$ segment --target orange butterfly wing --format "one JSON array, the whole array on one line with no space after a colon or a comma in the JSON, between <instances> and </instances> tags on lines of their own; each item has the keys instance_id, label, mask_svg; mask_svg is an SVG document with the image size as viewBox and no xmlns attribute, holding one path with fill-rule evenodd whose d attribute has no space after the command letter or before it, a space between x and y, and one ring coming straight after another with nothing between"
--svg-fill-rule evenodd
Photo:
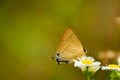
<instances>
[{"instance_id":1,"label":"orange butterfly wing","mask_svg":"<svg viewBox=\"0 0 120 80\"><path fill-rule=\"evenodd\" d=\"M70 60L77 59L77 58L82 56L86 54L85 53L81 44L81 43L77 37L73 32L71 29L69 29L65 30L65 31L61 41L59 45L58 44L57 53L61 54L60 55L62 60Z\"/></svg>"}]
</instances>

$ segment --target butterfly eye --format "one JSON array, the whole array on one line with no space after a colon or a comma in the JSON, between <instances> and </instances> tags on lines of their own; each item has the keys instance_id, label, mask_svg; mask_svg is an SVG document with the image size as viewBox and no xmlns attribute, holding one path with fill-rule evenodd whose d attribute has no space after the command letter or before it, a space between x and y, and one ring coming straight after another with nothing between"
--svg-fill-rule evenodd
<instances>
[{"instance_id":1,"label":"butterfly eye","mask_svg":"<svg viewBox=\"0 0 120 80\"><path fill-rule=\"evenodd\" d=\"M59 56L59 53L55 54L58 56Z\"/></svg>"},{"instance_id":2,"label":"butterfly eye","mask_svg":"<svg viewBox=\"0 0 120 80\"><path fill-rule=\"evenodd\" d=\"M61 58L59 53L57 53L56 56L56 60L60 60Z\"/></svg>"}]
</instances>

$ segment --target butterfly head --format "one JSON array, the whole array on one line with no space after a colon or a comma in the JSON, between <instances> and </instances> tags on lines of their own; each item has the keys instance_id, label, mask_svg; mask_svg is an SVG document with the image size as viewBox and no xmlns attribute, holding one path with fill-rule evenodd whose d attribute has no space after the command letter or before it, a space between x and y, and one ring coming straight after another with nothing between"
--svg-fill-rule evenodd
<instances>
[{"instance_id":1,"label":"butterfly head","mask_svg":"<svg viewBox=\"0 0 120 80\"><path fill-rule=\"evenodd\" d=\"M57 52L56 56L55 57L56 62L59 64L60 64L61 58L59 53Z\"/></svg>"},{"instance_id":2,"label":"butterfly head","mask_svg":"<svg viewBox=\"0 0 120 80\"><path fill-rule=\"evenodd\" d=\"M50 56L49 55L50 60L55 60L57 63L58 64L60 65L61 60L62 61L59 53L58 53L54 56L56 57Z\"/></svg>"},{"instance_id":3,"label":"butterfly head","mask_svg":"<svg viewBox=\"0 0 120 80\"><path fill-rule=\"evenodd\" d=\"M70 62L67 60L63 60L60 54L60 53L57 52L56 57L55 55L55 59L59 66L61 62L62 63L68 64Z\"/></svg>"}]
</instances>

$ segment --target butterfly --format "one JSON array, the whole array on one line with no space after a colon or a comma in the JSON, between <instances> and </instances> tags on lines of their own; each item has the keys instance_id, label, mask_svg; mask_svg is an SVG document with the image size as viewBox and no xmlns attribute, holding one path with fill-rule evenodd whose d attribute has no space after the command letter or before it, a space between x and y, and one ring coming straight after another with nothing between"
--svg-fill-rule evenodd
<instances>
[{"instance_id":1,"label":"butterfly","mask_svg":"<svg viewBox=\"0 0 120 80\"><path fill-rule=\"evenodd\" d=\"M85 55L86 51L81 44L81 43L75 34L71 29L66 29L63 35L62 39L57 48L56 52L55 59L59 65L61 62L69 63L73 62L73 60L83 56Z\"/></svg>"}]
</instances>

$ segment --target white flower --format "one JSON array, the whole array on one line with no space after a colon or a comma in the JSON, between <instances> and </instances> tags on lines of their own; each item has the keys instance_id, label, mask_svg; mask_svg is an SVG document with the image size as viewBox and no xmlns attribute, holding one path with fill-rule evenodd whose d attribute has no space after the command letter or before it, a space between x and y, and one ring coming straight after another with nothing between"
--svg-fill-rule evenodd
<instances>
[{"instance_id":1,"label":"white flower","mask_svg":"<svg viewBox=\"0 0 120 80\"><path fill-rule=\"evenodd\" d=\"M115 71L120 72L120 57L118 57L117 62L118 60L118 65L114 64L110 64L106 66L102 66L102 70L111 70Z\"/></svg>"},{"instance_id":2,"label":"white flower","mask_svg":"<svg viewBox=\"0 0 120 80\"><path fill-rule=\"evenodd\" d=\"M100 65L101 63L94 60L94 58L92 57L83 56L82 58L78 58L78 60L73 60L74 62L74 66L77 67L81 68L82 72L83 71L89 70L87 71L95 73L100 67Z\"/></svg>"},{"instance_id":3,"label":"white flower","mask_svg":"<svg viewBox=\"0 0 120 80\"><path fill-rule=\"evenodd\" d=\"M120 72L120 66L115 64L110 64L106 66L102 66L102 70L112 70Z\"/></svg>"}]
</instances>

